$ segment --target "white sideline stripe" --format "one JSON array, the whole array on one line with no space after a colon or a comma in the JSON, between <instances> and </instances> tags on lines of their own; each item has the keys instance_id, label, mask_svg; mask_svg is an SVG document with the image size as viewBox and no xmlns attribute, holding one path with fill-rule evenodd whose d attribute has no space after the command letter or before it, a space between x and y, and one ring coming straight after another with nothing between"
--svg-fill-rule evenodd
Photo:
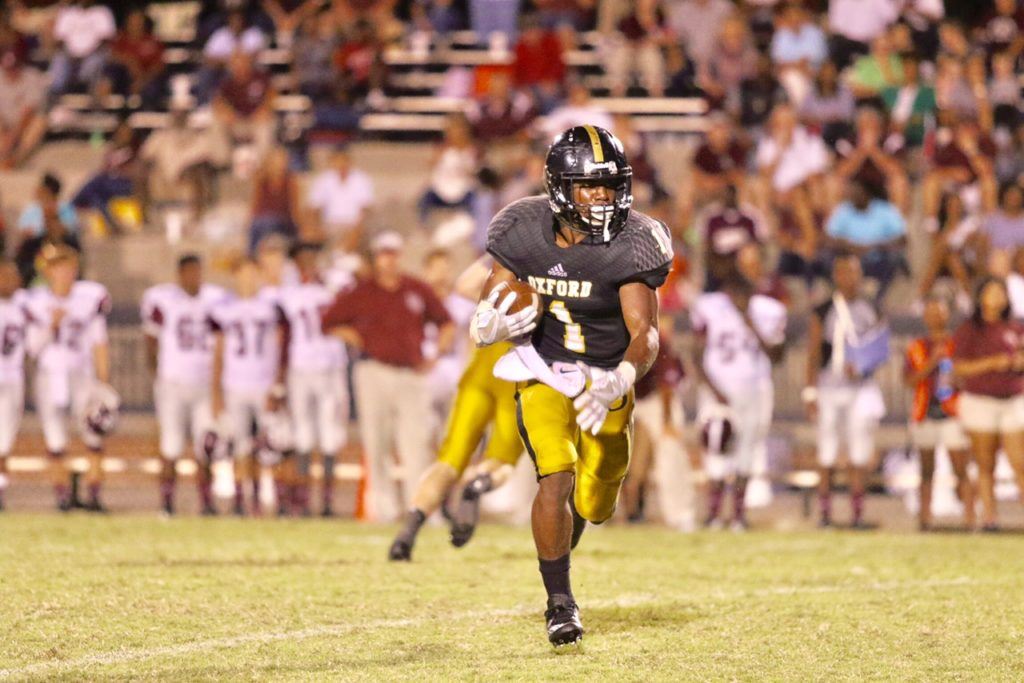
<instances>
[{"instance_id":1,"label":"white sideline stripe","mask_svg":"<svg viewBox=\"0 0 1024 683\"><path fill-rule=\"evenodd\" d=\"M291 631L252 633L150 648L110 651L62 661L40 662L19 667L0 670L0 679L30 675L62 673L88 667L114 665L162 657L191 655L210 650L276 642L284 640L301 640L346 634L356 630L380 630L420 626L436 620L426 617L377 620L359 624L321 626ZM710 600L738 599L753 596L766 596L835 593L866 591L880 592L908 589L975 585L979 583L966 576L953 579L910 581L878 582L861 585L781 586L743 592L714 593L703 598ZM538 607L522 607L512 609L502 609L483 612L464 612L447 615L447 619L470 619L483 620L534 615L540 614ZM623 608L658 604L659 598L653 595L628 595L615 600L588 601L585 606L601 608Z\"/></svg>"}]
</instances>

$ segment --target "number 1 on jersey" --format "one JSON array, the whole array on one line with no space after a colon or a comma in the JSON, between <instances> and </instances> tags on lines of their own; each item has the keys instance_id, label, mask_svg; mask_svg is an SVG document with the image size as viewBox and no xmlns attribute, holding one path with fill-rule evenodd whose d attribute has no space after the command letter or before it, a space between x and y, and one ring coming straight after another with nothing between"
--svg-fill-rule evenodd
<instances>
[{"instance_id":1,"label":"number 1 on jersey","mask_svg":"<svg viewBox=\"0 0 1024 683\"><path fill-rule=\"evenodd\" d=\"M576 353L585 353L586 349L586 344L585 339L582 333L582 325L575 323L569 311L566 307L564 301L558 300L553 300L548 308L554 316L565 326L564 343L565 348Z\"/></svg>"}]
</instances>

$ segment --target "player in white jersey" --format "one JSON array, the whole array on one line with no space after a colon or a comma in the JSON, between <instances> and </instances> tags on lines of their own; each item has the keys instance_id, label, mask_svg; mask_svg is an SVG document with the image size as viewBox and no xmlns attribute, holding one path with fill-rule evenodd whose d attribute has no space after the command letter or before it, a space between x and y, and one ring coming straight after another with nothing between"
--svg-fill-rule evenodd
<instances>
[{"instance_id":1,"label":"player in white jersey","mask_svg":"<svg viewBox=\"0 0 1024 683\"><path fill-rule=\"evenodd\" d=\"M252 426L257 425L264 410L275 410L284 398L283 376L280 372L283 332L278 309L272 297L260 295L260 270L252 260L239 261L234 270L235 296L216 306L210 315L214 337L213 367L211 387L213 415L222 433L229 437L235 460L235 514L245 515L243 486L247 478L253 483L252 511L259 514L259 465L253 458Z\"/></svg>"},{"instance_id":2,"label":"player in white jersey","mask_svg":"<svg viewBox=\"0 0 1024 683\"><path fill-rule=\"evenodd\" d=\"M174 494L177 462L191 441L198 468L197 484L204 516L215 514L211 492L211 464L201 442L212 427L210 396L213 341L209 320L214 306L228 296L223 289L203 282L202 262L196 254L187 254L178 259L178 282L155 285L144 293L140 308L149 368L155 374L154 399L160 434L159 448L163 461L160 482L163 509L167 515L174 514Z\"/></svg>"},{"instance_id":3,"label":"player in white jersey","mask_svg":"<svg viewBox=\"0 0 1024 683\"><path fill-rule=\"evenodd\" d=\"M732 522L734 530L746 529L745 507L746 485L752 475L763 475L767 458L766 446L773 406L772 364L781 358L787 317L785 306L773 298L754 293L753 285L737 274L732 274L718 291L701 294L693 304L690 314L693 328L698 337L695 361L699 383L699 415L705 420L727 418L734 437L722 445L710 445L705 452L705 468L710 481L708 526L717 526L726 480L733 476L734 511Z\"/></svg>"},{"instance_id":4,"label":"player in white jersey","mask_svg":"<svg viewBox=\"0 0 1024 683\"><path fill-rule=\"evenodd\" d=\"M309 514L309 475L312 452L317 447L323 460L324 472L322 516L331 516L335 458L346 440L347 407L348 401L342 371L347 365L347 354L342 341L322 333L321 325L322 313L334 299L334 295L322 281L318 271L319 247L305 242L294 247L293 257L299 276L299 283L280 287L278 303L285 325L288 345L287 392L289 409L294 427L295 460L288 493L293 510L304 516Z\"/></svg>"},{"instance_id":5,"label":"player in white jersey","mask_svg":"<svg viewBox=\"0 0 1024 683\"><path fill-rule=\"evenodd\" d=\"M27 293L20 288L21 280L17 268L13 262L5 260L0 262L0 510L4 509L4 494L8 485L7 460L16 438L22 417L24 401L24 363L26 330L28 318L25 309Z\"/></svg>"},{"instance_id":6,"label":"player in white jersey","mask_svg":"<svg viewBox=\"0 0 1024 683\"><path fill-rule=\"evenodd\" d=\"M89 499L84 507L92 511L105 511L100 499L103 436L86 424L86 413L90 401L109 380L109 350L106 319L111 309L111 300L105 287L97 282L78 280L79 266L78 253L62 245L46 249L43 270L47 284L31 289L26 308L29 316L28 349L36 359L35 387L37 412L41 422L45 444L50 455L58 507L65 511L77 504L67 483L64 457L68 442L67 419L69 414L89 452L89 471L87 477Z\"/></svg>"}]
</instances>

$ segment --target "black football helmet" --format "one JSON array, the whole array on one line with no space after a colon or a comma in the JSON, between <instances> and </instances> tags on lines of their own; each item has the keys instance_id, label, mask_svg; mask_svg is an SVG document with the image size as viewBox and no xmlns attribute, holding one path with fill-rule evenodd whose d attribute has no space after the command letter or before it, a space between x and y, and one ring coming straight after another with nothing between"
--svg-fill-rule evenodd
<instances>
[{"instance_id":1,"label":"black football helmet","mask_svg":"<svg viewBox=\"0 0 1024 683\"><path fill-rule=\"evenodd\" d=\"M575 231L586 234L590 242L603 243L611 241L624 227L633 201L632 188L632 170L628 163L621 141L605 129L590 124L569 128L558 136L548 150L545 166L545 186L552 210L562 224ZM577 185L603 185L614 192L611 204L576 204L574 190Z\"/></svg>"}]
</instances>

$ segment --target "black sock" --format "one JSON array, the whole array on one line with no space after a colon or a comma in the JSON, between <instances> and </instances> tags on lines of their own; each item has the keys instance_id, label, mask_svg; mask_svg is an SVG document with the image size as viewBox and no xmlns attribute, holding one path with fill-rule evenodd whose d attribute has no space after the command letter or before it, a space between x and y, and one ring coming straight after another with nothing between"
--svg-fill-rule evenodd
<instances>
[{"instance_id":1,"label":"black sock","mask_svg":"<svg viewBox=\"0 0 1024 683\"><path fill-rule=\"evenodd\" d=\"M570 555L567 554L557 559L551 560L539 559L539 568L545 588L549 598L557 594L566 595L572 600L569 570L570 570Z\"/></svg>"},{"instance_id":2,"label":"black sock","mask_svg":"<svg viewBox=\"0 0 1024 683\"><path fill-rule=\"evenodd\" d=\"M404 526L396 540L402 541L412 546L420 529L425 522L426 516L420 509L412 509L407 513Z\"/></svg>"}]
</instances>

